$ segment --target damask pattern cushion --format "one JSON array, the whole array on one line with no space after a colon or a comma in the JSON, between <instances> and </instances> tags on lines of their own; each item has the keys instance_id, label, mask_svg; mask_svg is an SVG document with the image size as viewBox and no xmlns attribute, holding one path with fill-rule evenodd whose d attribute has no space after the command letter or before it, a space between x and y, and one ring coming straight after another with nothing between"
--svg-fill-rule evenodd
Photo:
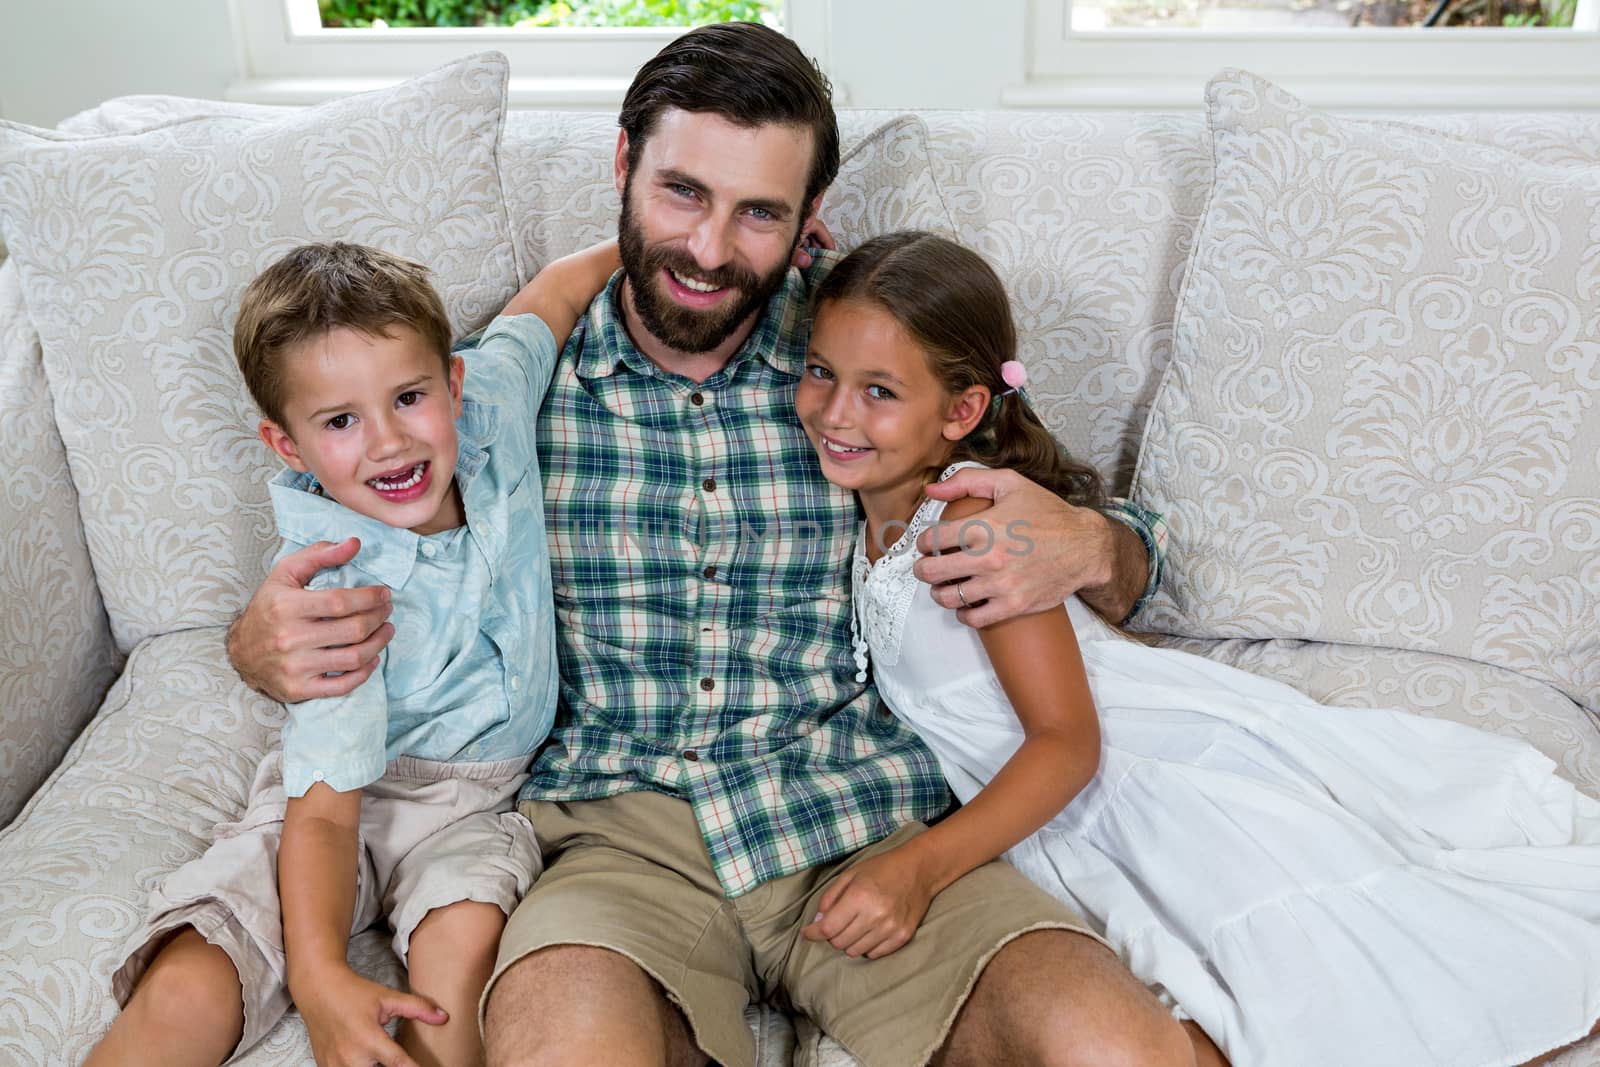
<instances>
[{"instance_id":1,"label":"damask pattern cushion","mask_svg":"<svg viewBox=\"0 0 1600 1067\"><path fill-rule=\"evenodd\" d=\"M1166 515L1172 529L1170 579L1143 624L1186 636L1299 638L1445 653L1523 672L1600 711L1600 383L1600 166L1550 166L1412 126L1327 117L1248 73L1224 72L1207 89L1216 175L1195 241L1174 325L1174 355L1152 408L1134 491L1138 498Z\"/></svg>"},{"instance_id":2,"label":"damask pattern cushion","mask_svg":"<svg viewBox=\"0 0 1600 1067\"><path fill-rule=\"evenodd\" d=\"M79 519L65 451L55 429L42 368L38 335L29 322L14 264L0 264L0 472L0 642L0 827L9 822L54 767L113 681L120 659L113 647Z\"/></svg>"},{"instance_id":3,"label":"damask pattern cushion","mask_svg":"<svg viewBox=\"0 0 1600 1067\"><path fill-rule=\"evenodd\" d=\"M140 131L77 137L0 122L0 219L43 345L44 365L81 502L85 533L117 643L124 652L145 636L228 621L258 583L276 545L265 486L276 463L254 434L257 416L234 366L230 331L243 285L288 249L305 241L341 239L383 247L429 265L455 329L465 333L493 315L515 290L518 273L497 165L507 71L503 56L486 52L394 87L275 117L261 111L178 119Z\"/></svg>"}]
</instances>

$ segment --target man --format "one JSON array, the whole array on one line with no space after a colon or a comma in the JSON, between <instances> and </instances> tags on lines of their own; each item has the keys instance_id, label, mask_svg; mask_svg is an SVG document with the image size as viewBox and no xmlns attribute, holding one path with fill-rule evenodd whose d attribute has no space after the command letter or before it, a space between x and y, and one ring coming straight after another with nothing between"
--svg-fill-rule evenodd
<instances>
[{"instance_id":1,"label":"man","mask_svg":"<svg viewBox=\"0 0 1600 1067\"><path fill-rule=\"evenodd\" d=\"M563 707L523 797L549 868L510 920L483 1010L490 1064L751 1064L755 1050L741 1013L752 998L806 1013L866 1063L1195 1063L1187 1035L1072 913L999 862L975 870L937 895L915 938L897 953L872 961L848 954L849 934L815 909L828 884L917 831L949 803L936 760L854 675L847 568L856 521L854 498L822 478L792 407L808 334L807 294L829 263L791 273L789 259L838 167L838 132L825 80L788 40L757 25L703 27L680 38L642 68L624 100L616 156L623 274L596 301L560 357L538 426L560 638ZM997 497L992 522L1027 521L1040 550L1031 557L926 559L924 579L954 583L935 594L979 625L1080 594L1116 619L1126 614L1150 572L1141 536L1099 514L1072 509L1015 476L993 471L959 486ZM232 632L229 651L244 678L279 699L295 700L356 685L387 638L381 592L332 600L297 588L350 547L311 551L276 568Z\"/></svg>"}]
</instances>

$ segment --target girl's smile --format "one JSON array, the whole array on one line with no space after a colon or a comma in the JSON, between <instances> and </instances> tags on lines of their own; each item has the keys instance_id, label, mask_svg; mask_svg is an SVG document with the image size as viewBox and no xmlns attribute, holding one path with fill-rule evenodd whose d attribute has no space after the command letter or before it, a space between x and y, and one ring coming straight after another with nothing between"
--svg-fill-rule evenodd
<instances>
[{"instance_id":1,"label":"girl's smile","mask_svg":"<svg viewBox=\"0 0 1600 1067\"><path fill-rule=\"evenodd\" d=\"M796 411L829 481L858 492L871 524L908 517L915 507L930 471L936 472L947 462L956 442L968 432L983 408L951 395L931 370L928 356L889 312L874 303L856 298L823 302L815 318L807 364L796 394ZM980 390L982 404L987 404L987 390Z\"/></svg>"}]
</instances>

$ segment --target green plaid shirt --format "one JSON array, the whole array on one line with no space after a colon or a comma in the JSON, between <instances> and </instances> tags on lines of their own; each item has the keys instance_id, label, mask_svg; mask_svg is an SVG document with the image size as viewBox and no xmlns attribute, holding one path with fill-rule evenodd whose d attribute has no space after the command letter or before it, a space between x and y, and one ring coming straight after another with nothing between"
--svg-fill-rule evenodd
<instances>
[{"instance_id":1,"label":"green plaid shirt","mask_svg":"<svg viewBox=\"0 0 1600 1067\"><path fill-rule=\"evenodd\" d=\"M886 836L904 822L935 817L949 802L936 757L856 679L851 645L850 566L859 513L853 494L825 480L792 407L809 339L809 292L839 257L827 256L806 272L793 271L739 352L702 383L663 371L633 345L618 315L618 279L594 302L561 354L539 418L537 445L544 478L561 677L561 704L549 743L536 760L523 798L575 801L652 788L691 803L714 869L730 897L768 880L850 854Z\"/></svg>"}]
</instances>

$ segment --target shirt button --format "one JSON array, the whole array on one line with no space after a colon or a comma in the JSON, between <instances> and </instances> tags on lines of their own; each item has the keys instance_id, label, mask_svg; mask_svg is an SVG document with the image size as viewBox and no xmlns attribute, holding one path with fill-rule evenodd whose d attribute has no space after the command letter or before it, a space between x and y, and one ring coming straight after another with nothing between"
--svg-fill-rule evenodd
<instances>
[{"instance_id":1,"label":"shirt button","mask_svg":"<svg viewBox=\"0 0 1600 1067\"><path fill-rule=\"evenodd\" d=\"M424 542L421 549L424 555L428 557L432 557L436 555L438 550L436 545L431 542Z\"/></svg>"},{"instance_id":2,"label":"shirt button","mask_svg":"<svg viewBox=\"0 0 1600 1067\"><path fill-rule=\"evenodd\" d=\"M691 403L698 407L704 404L704 398L701 392L695 392L691 394L690 399Z\"/></svg>"},{"instance_id":3,"label":"shirt button","mask_svg":"<svg viewBox=\"0 0 1600 1067\"><path fill-rule=\"evenodd\" d=\"M716 576L717 569L715 565L708 565L703 570L703 576L707 579L712 579Z\"/></svg>"},{"instance_id":4,"label":"shirt button","mask_svg":"<svg viewBox=\"0 0 1600 1067\"><path fill-rule=\"evenodd\" d=\"M714 689L715 684L713 679L709 677L705 677L700 680L699 685L701 689L708 692Z\"/></svg>"},{"instance_id":5,"label":"shirt button","mask_svg":"<svg viewBox=\"0 0 1600 1067\"><path fill-rule=\"evenodd\" d=\"M321 782L325 780L325 774L321 771L317 771L313 773L312 778L314 781Z\"/></svg>"},{"instance_id":6,"label":"shirt button","mask_svg":"<svg viewBox=\"0 0 1600 1067\"><path fill-rule=\"evenodd\" d=\"M705 491L710 492L715 490L716 486L715 479L708 478L703 481L702 486Z\"/></svg>"},{"instance_id":7,"label":"shirt button","mask_svg":"<svg viewBox=\"0 0 1600 1067\"><path fill-rule=\"evenodd\" d=\"M510 680L510 686L513 691L517 691L520 687L520 677L513 675Z\"/></svg>"},{"instance_id":8,"label":"shirt button","mask_svg":"<svg viewBox=\"0 0 1600 1067\"><path fill-rule=\"evenodd\" d=\"M685 750L682 755L685 760L694 761L698 761L699 757L697 751L693 749Z\"/></svg>"}]
</instances>

